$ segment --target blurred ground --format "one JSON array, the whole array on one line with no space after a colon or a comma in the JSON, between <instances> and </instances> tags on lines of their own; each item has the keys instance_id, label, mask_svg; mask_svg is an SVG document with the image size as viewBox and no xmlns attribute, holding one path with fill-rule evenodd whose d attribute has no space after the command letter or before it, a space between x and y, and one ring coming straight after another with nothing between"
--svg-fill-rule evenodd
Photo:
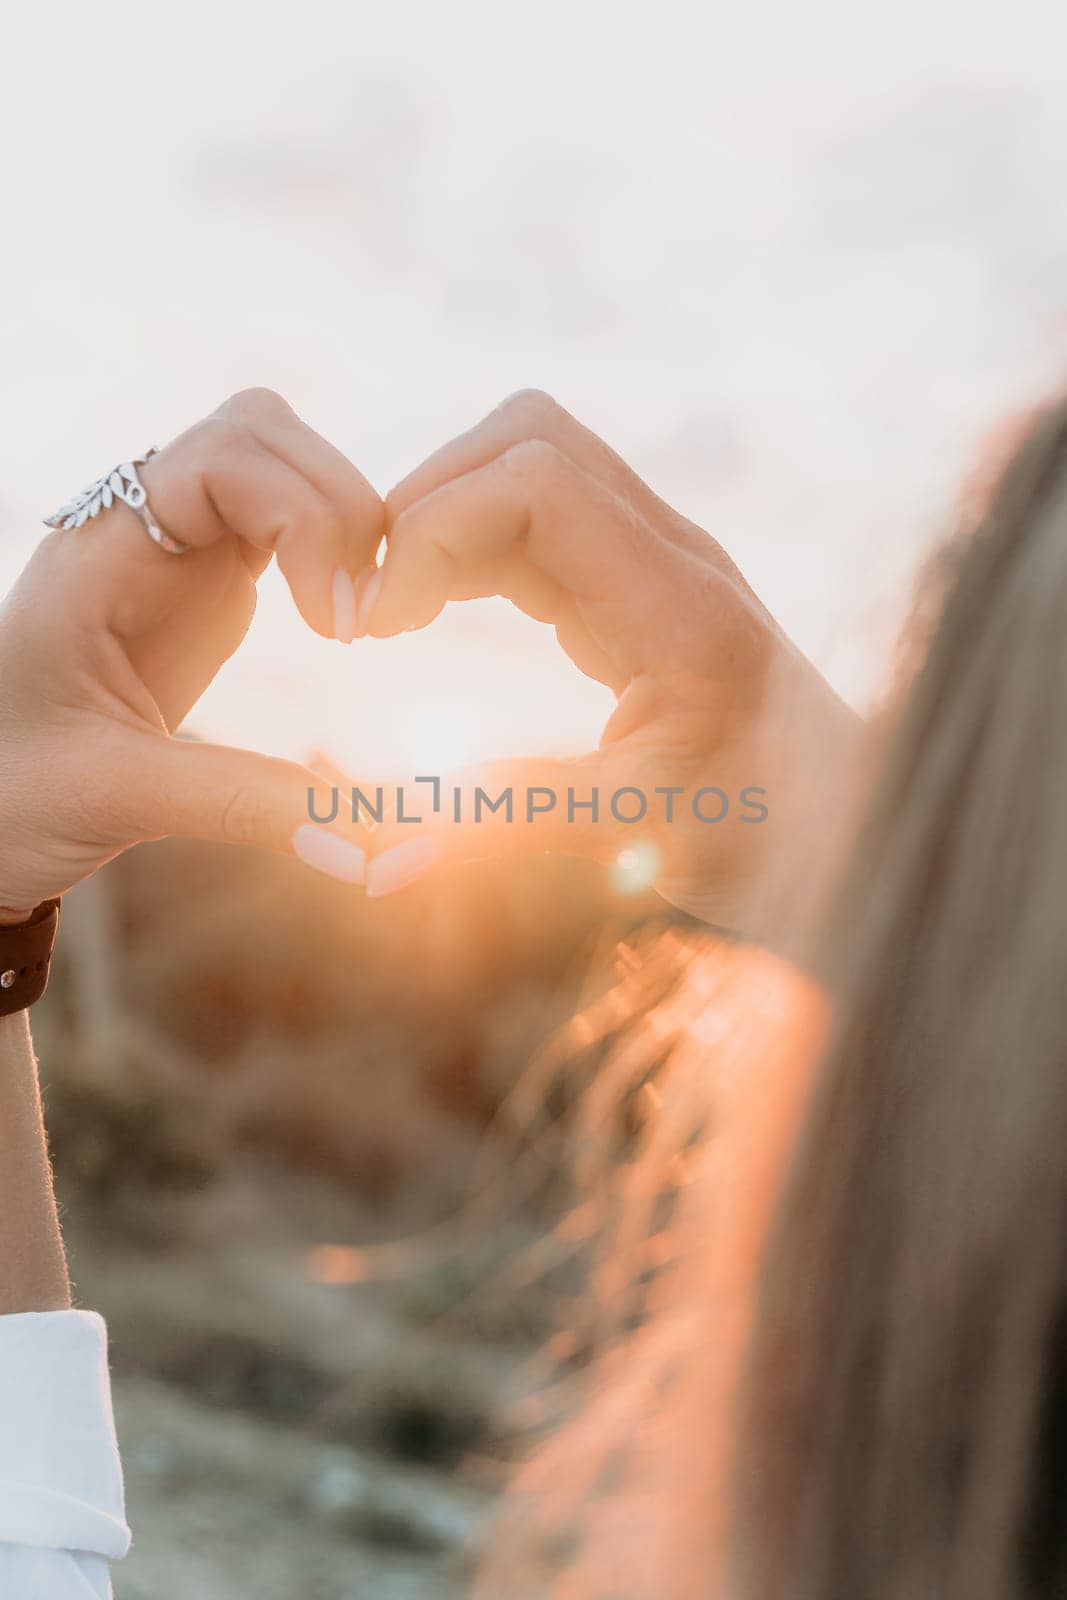
<instances>
[{"instance_id":1,"label":"blurred ground","mask_svg":"<svg viewBox=\"0 0 1067 1600\"><path fill-rule=\"evenodd\" d=\"M589 986L615 936L644 919L647 902L618 902L595 870L546 860L473 872L378 906L287 861L177 842L137 849L69 898L56 972L35 1030L78 1300L108 1316L135 1549L117 1577L117 1600L259 1600L441 1597L460 1593L496 1494L535 1356L555 1328L563 1295L581 1287L575 1262L549 1244L564 1185L550 1159L523 1167L498 1125L501 1103Z\"/></svg>"},{"instance_id":2,"label":"blurred ground","mask_svg":"<svg viewBox=\"0 0 1067 1600\"><path fill-rule=\"evenodd\" d=\"M489 1448L517 1384L536 1329L449 1321L447 1299L428 1272L410 1269L401 1282L348 1287L317 1283L308 1277L308 1253L316 1237L367 1238L381 1231L384 1219L323 1179L253 1162L206 1193L168 1208L166 1242L105 1237L70 1219L79 1294L108 1314L113 1342L117 1420L126 1460L130 1514L137 1542L115 1585L120 1600L213 1600L238 1594L332 1600L368 1595L419 1597L459 1592L469 1546L477 1540L491 1499L492 1477L467 1459Z\"/></svg>"},{"instance_id":3,"label":"blurred ground","mask_svg":"<svg viewBox=\"0 0 1067 1600\"><path fill-rule=\"evenodd\" d=\"M115 1578L118 1600L227 1600L235 1594L282 1600L297 1594L316 1600L369 1596L426 1597L459 1592L468 1544L477 1538L490 1500L490 1486L462 1464L468 1451L486 1446L528 1346L434 1328L409 1303L411 1288L331 1288L308 1280L306 1254L319 1228L346 1238L380 1230L382 1218L361 1216L352 1199L323 1181L254 1164L209 1194L175 1207L167 1220L173 1234L164 1246L100 1236L71 1218L78 1292L109 1317L114 1355L117 1423L124 1452L135 1549Z\"/></svg>"}]
</instances>

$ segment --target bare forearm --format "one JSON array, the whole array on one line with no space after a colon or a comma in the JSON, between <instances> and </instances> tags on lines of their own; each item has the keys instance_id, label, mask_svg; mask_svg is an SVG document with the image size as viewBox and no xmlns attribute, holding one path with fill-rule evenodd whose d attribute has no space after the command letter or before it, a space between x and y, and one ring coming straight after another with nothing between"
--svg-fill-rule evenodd
<instances>
[{"instance_id":1,"label":"bare forearm","mask_svg":"<svg viewBox=\"0 0 1067 1600\"><path fill-rule=\"evenodd\" d=\"M57 1212L42 1115L36 1065L26 1012L0 1018L0 1314L65 1310L71 1303L69 1279Z\"/></svg>"}]
</instances>

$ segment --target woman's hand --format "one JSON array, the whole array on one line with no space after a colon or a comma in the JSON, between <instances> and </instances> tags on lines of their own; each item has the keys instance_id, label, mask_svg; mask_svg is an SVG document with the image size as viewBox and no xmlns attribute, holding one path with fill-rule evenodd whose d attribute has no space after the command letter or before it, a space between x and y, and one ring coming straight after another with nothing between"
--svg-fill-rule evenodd
<instances>
[{"instance_id":1,"label":"woman's hand","mask_svg":"<svg viewBox=\"0 0 1067 1600\"><path fill-rule=\"evenodd\" d=\"M0 610L0 914L19 922L43 899L58 895L135 841L177 833L288 850L307 815L307 788L317 780L299 765L169 737L245 635L255 609L255 580L274 553L305 619L319 633L350 640L355 618L352 580L371 559L382 534L382 502L354 467L267 390L237 395L150 460L140 474L162 527L192 548L177 557L154 546L130 508L117 502L83 527L46 536Z\"/></svg>"},{"instance_id":2,"label":"woman's hand","mask_svg":"<svg viewBox=\"0 0 1067 1600\"><path fill-rule=\"evenodd\" d=\"M375 834L367 892L385 894L440 862L522 849L570 851L608 860L641 839L655 847L657 887L669 900L706 920L738 925L756 882L782 858L798 855L801 872L814 829L832 827L857 739L858 721L779 629L716 541L659 499L610 449L546 396L534 392L515 395L472 431L443 448L386 498L388 551L379 573L365 576L360 586L360 620L375 637L429 624L449 600L502 594L536 619L554 624L561 645L580 669L611 687L619 700L596 752L575 762L509 761L465 773L455 781L493 796L514 785L516 815L483 812L481 822L455 826L448 805L418 828L392 821ZM624 786L640 790L649 803L641 823L622 823L612 814L609 797ZM527 822L519 792L530 785L549 787L557 796L555 807ZM568 808L567 790L582 801L597 787L600 813ZM715 823L722 804L711 788L728 796L729 810ZM621 811L636 813L636 797L622 797ZM694 812L693 795L706 791Z\"/></svg>"}]
</instances>

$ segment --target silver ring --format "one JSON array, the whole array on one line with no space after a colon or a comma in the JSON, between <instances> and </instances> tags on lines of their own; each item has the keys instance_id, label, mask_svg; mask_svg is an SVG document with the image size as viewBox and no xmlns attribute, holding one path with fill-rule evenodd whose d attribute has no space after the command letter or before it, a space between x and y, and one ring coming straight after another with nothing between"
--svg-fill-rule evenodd
<instances>
[{"instance_id":1,"label":"silver ring","mask_svg":"<svg viewBox=\"0 0 1067 1600\"><path fill-rule=\"evenodd\" d=\"M151 539L167 553L178 556L187 552L188 545L168 534L155 519L136 468L158 453L154 446L145 456L122 464L98 479L44 520L46 526L57 529L78 529L119 500L128 506L138 517Z\"/></svg>"}]
</instances>

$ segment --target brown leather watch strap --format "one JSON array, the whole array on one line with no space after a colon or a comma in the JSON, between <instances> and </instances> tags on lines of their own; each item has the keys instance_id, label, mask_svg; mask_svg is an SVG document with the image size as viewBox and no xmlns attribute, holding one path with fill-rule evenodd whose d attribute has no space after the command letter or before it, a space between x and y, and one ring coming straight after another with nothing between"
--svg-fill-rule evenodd
<instances>
[{"instance_id":1,"label":"brown leather watch strap","mask_svg":"<svg viewBox=\"0 0 1067 1600\"><path fill-rule=\"evenodd\" d=\"M59 900L53 899L39 905L26 922L11 926L0 926L0 1016L10 1015L26 1008L38 1000L45 991L50 969L51 954L59 919Z\"/></svg>"}]
</instances>

